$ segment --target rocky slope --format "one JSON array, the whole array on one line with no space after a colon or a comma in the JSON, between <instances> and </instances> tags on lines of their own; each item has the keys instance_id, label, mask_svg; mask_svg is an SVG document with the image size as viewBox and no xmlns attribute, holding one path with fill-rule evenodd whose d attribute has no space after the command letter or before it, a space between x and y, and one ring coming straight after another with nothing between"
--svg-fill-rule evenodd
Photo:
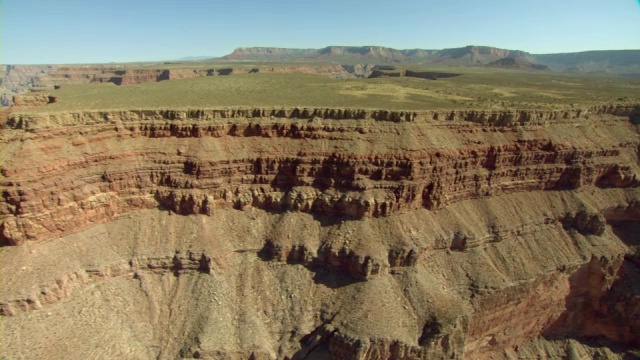
<instances>
[{"instance_id":1,"label":"rocky slope","mask_svg":"<svg viewBox=\"0 0 640 360\"><path fill-rule=\"evenodd\" d=\"M33 114L13 112L4 124L0 151L2 271L1 288L3 356L13 359L53 357L188 358L317 358L368 359L632 357L638 348L640 285L640 161L639 106L595 106L578 110L534 111L434 111L412 112L348 109L307 109L145 110Z\"/></svg>"}]
</instances>

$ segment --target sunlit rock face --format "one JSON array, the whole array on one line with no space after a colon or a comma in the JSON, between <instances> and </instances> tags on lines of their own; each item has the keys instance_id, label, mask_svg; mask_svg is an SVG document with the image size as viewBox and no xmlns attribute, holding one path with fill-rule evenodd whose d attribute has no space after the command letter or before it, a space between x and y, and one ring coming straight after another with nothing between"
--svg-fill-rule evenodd
<instances>
[{"instance_id":1,"label":"sunlit rock face","mask_svg":"<svg viewBox=\"0 0 640 360\"><path fill-rule=\"evenodd\" d=\"M4 121L1 149L1 283L3 354L10 358L92 358L97 352L111 358L300 358L391 359L561 357L570 354L614 357L632 353L638 345L640 195L640 136L634 123L640 111L633 107L601 105L568 111L435 111L411 112L347 109L311 109L143 110L34 114L14 112Z\"/></svg>"}]
</instances>

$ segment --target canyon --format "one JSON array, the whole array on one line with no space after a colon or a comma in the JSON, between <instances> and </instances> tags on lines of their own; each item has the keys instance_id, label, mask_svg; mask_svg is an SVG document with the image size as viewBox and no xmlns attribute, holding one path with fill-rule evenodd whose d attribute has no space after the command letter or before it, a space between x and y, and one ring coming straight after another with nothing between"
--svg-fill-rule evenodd
<instances>
[{"instance_id":1,"label":"canyon","mask_svg":"<svg viewBox=\"0 0 640 360\"><path fill-rule=\"evenodd\" d=\"M12 359L63 357L245 359L444 359L593 358L630 359L640 355L640 108L634 102L548 109L462 109L413 111L324 107L257 107L166 109L156 108L46 111L57 98L53 95L29 94L2 122L0 206L2 356ZM158 78L164 73L126 73L120 84ZM208 76L194 70L168 77ZM335 73L336 66L326 65L324 72ZM99 81L81 74L82 81Z\"/></svg>"}]
</instances>

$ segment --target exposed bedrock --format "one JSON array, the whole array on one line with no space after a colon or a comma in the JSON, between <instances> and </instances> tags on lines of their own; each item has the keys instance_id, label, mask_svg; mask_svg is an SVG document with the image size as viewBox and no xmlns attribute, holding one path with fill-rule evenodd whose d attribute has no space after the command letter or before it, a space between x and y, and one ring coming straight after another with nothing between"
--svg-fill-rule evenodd
<instances>
[{"instance_id":1,"label":"exposed bedrock","mask_svg":"<svg viewBox=\"0 0 640 360\"><path fill-rule=\"evenodd\" d=\"M37 127L27 132L20 128L4 131L2 177L2 243L11 244L63 235L93 224L108 221L131 210L160 207L182 214L213 214L216 209L255 207L269 211L301 211L320 216L358 218L383 216L419 208L435 210L464 199L492 196L502 193L538 190L569 190L591 185L603 188L637 187L640 183L638 156L638 134L625 116L597 115L553 122L545 126L489 127L467 122L426 120L399 123L358 120L297 119L233 117L227 120L170 120L174 114L160 112L146 117L165 116L165 120L143 120L123 119L122 113L102 115L100 124L76 119L82 126ZM563 219L566 224L587 232L604 225L579 213ZM20 114L11 114L8 124L26 123ZM598 108L600 112L623 111L618 109ZM473 242L462 237L459 242Z\"/></svg>"},{"instance_id":2,"label":"exposed bedrock","mask_svg":"<svg viewBox=\"0 0 640 360\"><path fill-rule=\"evenodd\" d=\"M137 122L143 120L159 120L164 121L175 120L211 121L252 119L262 122L266 119L329 120L369 120L399 122L421 122L434 120L461 121L477 123L483 125L510 127L529 125L545 125L558 122L566 123L596 116L610 116L637 124L640 116L640 105L607 105L602 104L578 109L538 110L461 110L402 111L348 108L344 109L328 108L255 108L158 110L160 109L109 111L89 111L46 113L13 113L2 126L16 129L33 130L65 126L92 125L111 123ZM195 123L191 125L205 125L205 123Z\"/></svg>"},{"instance_id":3,"label":"exposed bedrock","mask_svg":"<svg viewBox=\"0 0 640 360\"><path fill-rule=\"evenodd\" d=\"M601 338L603 342L625 347L633 346L637 329L637 274L628 268L631 251L625 236L608 223L601 235L584 235L575 229L567 229L555 214L566 214L583 207L594 214L626 213L624 219L635 218L637 190L588 188L574 191L543 191L504 194L486 198L462 200L436 212L423 209L376 218L328 223L300 212L270 213L255 209L218 211L215 215L181 216L153 209L133 212L112 221L55 240L2 248L3 273L17 275L2 277L3 338L8 341L34 333L39 324L47 324L49 336L33 338L33 350L12 348L6 353L21 359L25 354L36 355L52 341L68 344L79 355L90 355L97 345L63 329L70 327L86 333L91 326L99 326L109 339L98 347L109 354L147 358L199 357L204 358L275 358L331 355L335 358L362 359L502 358L508 352L522 355L518 347L542 336L551 339ZM378 273L362 277L351 261L343 261L346 250L382 265ZM463 248L451 246L458 233L483 241ZM404 251L412 261L400 263L389 255ZM265 248L277 249L270 254L287 254L282 258L265 256ZM108 347L125 342L130 353L124 355L120 346ZM128 323L126 331L108 324ZM132 337L130 331L148 335Z\"/></svg>"},{"instance_id":4,"label":"exposed bedrock","mask_svg":"<svg viewBox=\"0 0 640 360\"><path fill-rule=\"evenodd\" d=\"M56 65L1 65L0 69L4 72L0 86L0 104L3 106L12 106L13 97L19 94L27 92L31 90L44 90L39 87L34 85L47 76L56 69Z\"/></svg>"},{"instance_id":5,"label":"exposed bedrock","mask_svg":"<svg viewBox=\"0 0 640 360\"><path fill-rule=\"evenodd\" d=\"M13 107L14 112L16 108L31 108L36 107L43 106L47 104L54 103L57 101L56 97L43 93L30 93L26 94L15 95L13 98Z\"/></svg>"},{"instance_id":6,"label":"exposed bedrock","mask_svg":"<svg viewBox=\"0 0 640 360\"><path fill-rule=\"evenodd\" d=\"M95 348L109 358L220 358L463 359L589 356L630 357L638 347L640 290L640 136L634 123L637 107L595 106L589 109L527 112L392 112L346 109L153 110L59 114L11 113L2 131L1 158L2 274L0 278L3 352L8 358L95 357ZM15 345L30 337L29 347Z\"/></svg>"}]
</instances>

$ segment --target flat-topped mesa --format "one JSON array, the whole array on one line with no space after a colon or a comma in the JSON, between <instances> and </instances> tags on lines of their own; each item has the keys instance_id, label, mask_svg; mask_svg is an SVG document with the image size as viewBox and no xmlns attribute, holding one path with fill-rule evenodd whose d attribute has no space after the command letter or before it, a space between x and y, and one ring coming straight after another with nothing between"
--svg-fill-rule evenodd
<instances>
[{"instance_id":1,"label":"flat-topped mesa","mask_svg":"<svg viewBox=\"0 0 640 360\"><path fill-rule=\"evenodd\" d=\"M480 55L491 56L499 59L509 57L517 58L529 56L530 54L526 52L518 50L514 50L504 49L486 46L474 46L469 46L458 48L445 49L441 51L442 55L447 56L457 57L476 55Z\"/></svg>"},{"instance_id":2,"label":"flat-topped mesa","mask_svg":"<svg viewBox=\"0 0 640 360\"><path fill-rule=\"evenodd\" d=\"M264 61L291 60L317 60L322 59L329 60L352 59L377 63L395 63L410 62L418 60L422 62L432 63L441 63L453 58L455 64L485 64L506 57L526 57L530 55L524 51L503 49L486 46L470 46L438 50L428 49L396 49L379 46L329 46L321 49L302 49L257 47L237 48L230 54L221 58L225 60L260 60Z\"/></svg>"},{"instance_id":3,"label":"flat-topped mesa","mask_svg":"<svg viewBox=\"0 0 640 360\"><path fill-rule=\"evenodd\" d=\"M28 240L39 240L74 232L96 223L107 222L123 213L138 209L161 207L182 214L214 214L216 209L253 207L270 211L297 211L326 216L356 218L385 216L418 208L439 209L458 201L520 191L576 189L585 186L634 188L640 185L640 169L637 161L640 141L633 121L639 115L639 107L600 105L580 110L537 111L439 111L409 112L376 110L312 108L267 109L102 111L56 114L12 113L6 123L2 149L2 243L20 244Z\"/></svg>"}]
</instances>

